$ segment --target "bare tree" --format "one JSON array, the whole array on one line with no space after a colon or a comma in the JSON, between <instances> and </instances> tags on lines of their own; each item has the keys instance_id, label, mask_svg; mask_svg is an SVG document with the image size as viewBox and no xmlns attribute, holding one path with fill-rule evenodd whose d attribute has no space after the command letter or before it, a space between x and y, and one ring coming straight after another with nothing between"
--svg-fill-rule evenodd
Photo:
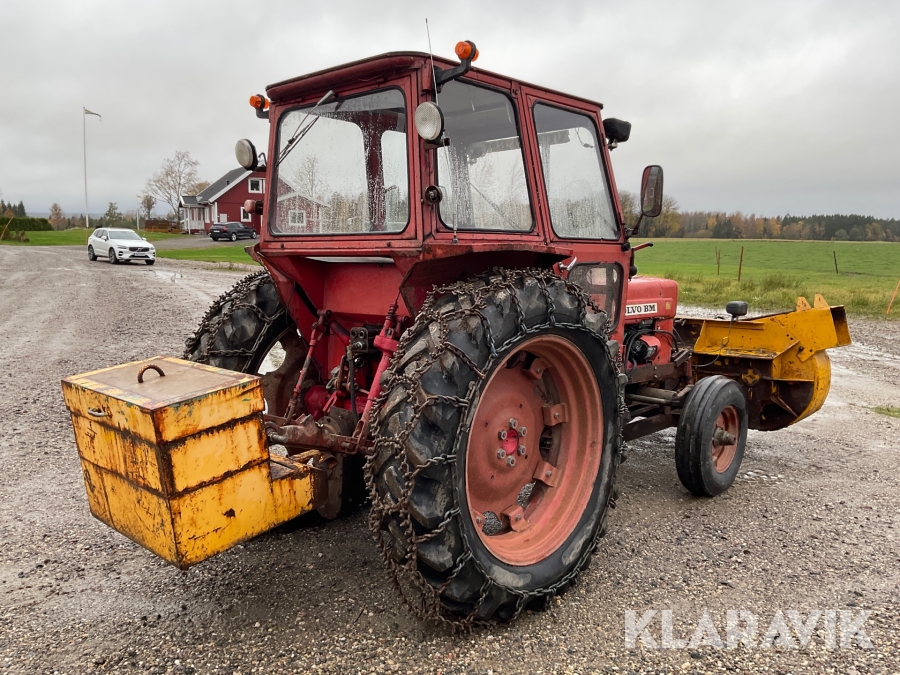
<instances>
[{"instance_id":1,"label":"bare tree","mask_svg":"<svg viewBox=\"0 0 900 675\"><path fill-rule=\"evenodd\" d=\"M619 190L619 199L625 224L627 228L633 227L636 223L639 210L637 196L635 193L625 190Z\"/></svg>"},{"instance_id":2,"label":"bare tree","mask_svg":"<svg viewBox=\"0 0 900 675\"><path fill-rule=\"evenodd\" d=\"M58 203L53 203L50 208L49 220L53 228L56 230L62 229L65 219L65 214Z\"/></svg>"},{"instance_id":3,"label":"bare tree","mask_svg":"<svg viewBox=\"0 0 900 675\"><path fill-rule=\"evenodd\" d=\"M170 206L174 212L176 220L180 220L180 199L182 195L189 193L198 182L197 169L199 162L193 159L188 152L176 151L175 156L165 161L160 170L149 179L145 187L146 194Z\"/></svg>"},{"instance_id":4,"label":"bare tree","mask_svg":"<svg viewBox=\"0 0 900 675\"><path fill-rule=\"evenodd\" d=\"M300 193L308 199L321 201L319 171L317 157L311 155L304 158L302 163L295 172L295 178Z\"/></svg>"},{"instance_id":5,"label":"bare tree","mask_svg":"<svg viewBox=\"0 0 900 675\"><path fill-rule=\"evenodd\" d=\"M156 204L156 199L150 194L142 194L144 195L139 195L141 211L142 215L145 219L149 219Z\"/></svg>"},{"instance_id":6,"label":"bare tree","mask_svg":"<svg viewBox=\"0 0 900 675\"><path fill-rule=\"evenodd\" d=\"M198 195L210 185L210 181L199 181L193 186L191 191L193 195Z\"/></svg>"}]
</instances>

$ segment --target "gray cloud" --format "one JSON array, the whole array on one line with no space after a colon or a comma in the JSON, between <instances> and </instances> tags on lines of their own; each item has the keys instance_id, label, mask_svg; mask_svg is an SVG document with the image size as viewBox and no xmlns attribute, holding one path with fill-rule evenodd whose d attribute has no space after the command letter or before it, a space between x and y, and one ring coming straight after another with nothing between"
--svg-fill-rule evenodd
<instances>
[{"instance_id":1,"label":"gray cloud","mask_svg":"<svg viewBox=\"0 0 900 675\"><path fill-rule=\"evenodd\" d=\"M734 2L455 2L432 7L420 2L157 2L9 1L0 4L3 65L0 71L0 190L4 199L23 200L31 211L46 211L55 200L69 213L83 212L82 105L104 116L87 119L90 210L102 211L109 200L131 210L147 177L177 150L187 150L201 162L201 175L210 181L234 166L233 142L244 135L264 145L267 126L253 116L246 98L271 82L386 51L427 49L424 16L429 18L435 51L449 56L458 39L472 39L480 46L480 67L604 102L607 114L633 122L632 139L613 154L619 187L635 190L644 164L661 163L666 169L667 190L686 209L740 210L760 214L858 212L884 217L900 217L900 193L894 156L900 143L897 121L900 99L900 4L894 2Z\"/></svg>"}]
</instances>

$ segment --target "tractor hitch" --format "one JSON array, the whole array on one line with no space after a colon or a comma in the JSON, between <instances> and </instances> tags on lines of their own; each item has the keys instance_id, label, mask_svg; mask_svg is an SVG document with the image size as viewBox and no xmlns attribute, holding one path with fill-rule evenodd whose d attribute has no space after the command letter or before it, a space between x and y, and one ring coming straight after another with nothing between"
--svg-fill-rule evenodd
<instances>
[{"instance_id":1,"label":"tractor hitch","mask_svg":"<svg viewBox=\"0 0 900 675\"><path fill-rule=\"evenodd\" d=\"M340 424L328 416L317 422L308 414L302 416L292 424L286 424L285 418L264 415L263 419L267 437L270 443L284 446L290 456L310 450L319 450L327 452L343 454L367 454L370 450L370 445L361 439L341 434Z\"/></svg>"}]
</instances>

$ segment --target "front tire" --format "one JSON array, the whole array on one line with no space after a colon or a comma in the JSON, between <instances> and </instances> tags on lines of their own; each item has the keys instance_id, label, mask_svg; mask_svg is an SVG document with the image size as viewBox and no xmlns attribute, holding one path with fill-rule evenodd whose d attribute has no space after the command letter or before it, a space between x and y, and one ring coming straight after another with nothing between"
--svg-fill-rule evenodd
<instances>
[{"instance_id":1,"label":"front tire","mask_svg":"<svg viewBox=\"0 0 900 675\"><path fill-rule=\"evenodd\" d=\"M538 605L566 588L585 565L606 528L606 517L612 497L621 441L618 377L607 342L606 315L596 311L580 288L546 271L509 272L445 289L443 297L427 301L414 326L406 332L388 374L374 427L374 453L365 467L373 504L371 523L386 560L411 607L428 615L466 621L511 620L526 606Z\"/></svg>"},{"instance_id":2,"label":"front tire","mask_svg":"<svg viewBox=\"0 0 900 675\"><path fill-rule=\"evenodd\" d=\"M97 260L97 257L92 246L88 246L88 260L92 262Z\"/></svg>"},{"instance_id":3,"label":"front tire","mask_svg":"<svg viewBox=\"0 0 900 675\"><path fill-rule=\"evenodd\" d=\"M145 261L147 265L153 265L155 264L155 260L147 260Z\"/></svg>"},{"instance_id":4,"label":"front tire","mask_svg":"<svg viewBox=\"0 0 900 675\"><path fill-rule=\"evenodd\" d=\"M675 446L676 469L682 484L694 495L711 497L720 494L730 487L736 478L744 453L748 427L748 418L746 398L740 386L732 380L720 375L715 375L700 380L689 394L677 428Z\"/></svg>"},{"instance_id":5,"label":"front tire","mask_svg":"<svg viewBox=\"0 0 900 675\"><path fill-rule=\"evenodd\" d=\"M118 260L115 253L114 249L109 249L108 254L108 260L110 264L118 264Z\"/></svg>"}]
</instances>

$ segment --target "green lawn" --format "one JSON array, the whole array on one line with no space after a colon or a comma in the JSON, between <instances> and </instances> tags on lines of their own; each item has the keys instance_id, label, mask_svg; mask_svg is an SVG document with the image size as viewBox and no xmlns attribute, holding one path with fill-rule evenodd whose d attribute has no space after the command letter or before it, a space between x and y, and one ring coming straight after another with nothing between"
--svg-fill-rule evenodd
<instances>
[{"instance_id":1,"label":"green lawn","mask_svg":"<svg viewBox=\"0 0 900 675\"><path fill-rule=\"evenodd\" d=\"M21 242L2 240L0 244L6 245L33 246L74 245L86 245L89 234L94 229L69 229L71 230L26 232L29 242ZM155 241L186 236L179 234L161 233L149 232L151 233L140 232L145 237L150 241Z\"/></svg>"},{"instance_id":2,"label":"green lawn","mask_svg":"<svg viewBox=\"0 0 900 675\"><path fill-rule=\"evenodd\" d=\"M172 250L157 250L157 257L184 260L193 260L207 262L225 262L258 265L245 251L243 246L221 246L221 247L176 249Z\"/></svg>"},{"instance_id":3,"label":"green lawn","mask_svg":"<svg viewBox=\"0 0 900 675\"><path fill-rule=\"evenodd\" d=\"M815 293L821 293L831 305L844 304L851 314L883 317L893 292L900 278L900 244L875 242L843 242L663 239L654 241L655 246L636 252L636 263L642 275L667 277L679 282L680 304L721 307L729 300L744 299L756 310L784 310L794 307L797 296L804 296L812 303ZM900 317L900 294L891 311L891 318ZM742 246L744 250L741 282L737 280L739 260ZM716 247L720 252L720 269L717 274ZM836 253L839 273L835 272L834 254Z\"/></svg>"}]
</instances>

